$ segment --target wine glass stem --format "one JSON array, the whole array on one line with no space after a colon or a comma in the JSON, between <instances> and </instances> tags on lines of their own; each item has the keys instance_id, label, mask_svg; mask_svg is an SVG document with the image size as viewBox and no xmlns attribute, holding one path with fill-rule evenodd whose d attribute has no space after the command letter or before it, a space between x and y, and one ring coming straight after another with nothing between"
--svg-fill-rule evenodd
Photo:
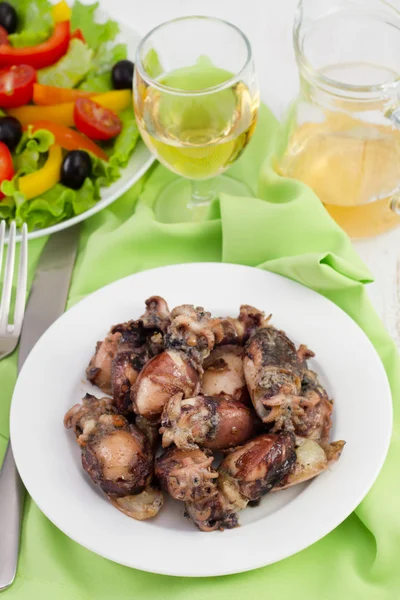
<instances>
[{"instance_id":1,"label":"wine glass stem","mask_svg":"<svg viewBox=\"0 0 400 600\"><path fill-rule=\"evenodd\" d=\"M206 205L211 203L215 196L214 179L207 179L205 180L191 180L192 188L191 199L189 203L189 208L194 208Z\"/></svg>"}]
</instances>

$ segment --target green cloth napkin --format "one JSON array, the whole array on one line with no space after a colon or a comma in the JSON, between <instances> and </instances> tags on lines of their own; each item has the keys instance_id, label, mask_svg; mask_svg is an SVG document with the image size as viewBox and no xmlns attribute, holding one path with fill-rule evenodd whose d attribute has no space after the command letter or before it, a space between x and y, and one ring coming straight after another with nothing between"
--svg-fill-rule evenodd
<instances>
[{"instance_id":1,"label":"green cloth napkin","mask_svg":"<svg viewBox=\"0 0 400 600\"><path fill-rule=\"evenodd\" d=\"M395 428L388 458L375 485L354 513L328 536L302 552L274 565L239 575L199 579L179 578L154 575L120 566L97 556L70 540L51 524L30 499L26 502L19 567L16 582L5 594L6 599L53 600L121 600L131 598L152 600L238 600L244 598L265 598L327 600L350 598L366 600L398 599L400 587L400 521L398 506L400 491L398 468L400 454L398 401L400 397L399 360L395 346L371 306L363 284L371 280L371 276L354 251L348 238L331 219L313 193L302 184L277 177L270 166L270 159L279 137L278 124L272 115L263 107L255 136L246 153L232 168L229 174L245 182L257 198L237 198L224 196L213 205L209 221L202 223L164 225L156 221L151 207L158 191L175 177L159 165L123 197L83 225L79 254L70 291L69 306L109 282L138 271L162 265L195 261L223 261L256 266L284 275L316 290L339 305L362 327L375 346L386 368L395 401ZM0 363L1 398L0 415L1 450L5 449L8 432L8 410L16 375L16 355ZM30 275L32 275L45 240L36 240L30 244ZM299 519L311 519L311 515L299 515ZM132 541L140 553L140 541Z\"/></svg>"}]
</instances>

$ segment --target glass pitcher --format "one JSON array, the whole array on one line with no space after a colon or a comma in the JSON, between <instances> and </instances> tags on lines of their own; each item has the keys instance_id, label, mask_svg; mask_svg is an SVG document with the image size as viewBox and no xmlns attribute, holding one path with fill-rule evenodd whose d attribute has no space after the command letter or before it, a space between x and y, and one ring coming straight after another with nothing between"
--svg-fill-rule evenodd
<instances>
[{"instance_id":1,"label":"glass pitcher","mask_svg":"<svg viewBox=\"0 0 400 600\"><path fill-rule=\"evenodd\" d=\"M277 170L283 175L303 181L313 189L334 219L353 237L365 237L379 234L400 224L400 97L400 13L394 5L382 0L301 0L296 14L294 28L294 47L300 75L300 93L287 114L285 144L277 160Z\"/></svg>"}]
</instances>

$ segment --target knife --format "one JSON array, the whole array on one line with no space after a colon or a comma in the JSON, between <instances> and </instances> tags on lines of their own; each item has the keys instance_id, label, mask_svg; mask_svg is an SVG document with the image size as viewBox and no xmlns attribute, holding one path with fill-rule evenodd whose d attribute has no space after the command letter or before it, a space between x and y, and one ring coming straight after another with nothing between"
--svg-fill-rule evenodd
<instances>
[{"instance_id":1,"label":"knife","mask_svg":"<svg viewBox=\"0 0 400 600\"><path fill-rule=\"evenodd\" d=\"M51 236L44 249L39 260L26 309L20 341L18 368L19 373L27 357L35 344L52 323L64 312L79 241L79 226L74 226ZM12 584L15 578L18 560L20 527L23 510L24 489L16 468L10 443L9 442L0 475L0 591L4 590Z\"/></svg>"}]
</instances>

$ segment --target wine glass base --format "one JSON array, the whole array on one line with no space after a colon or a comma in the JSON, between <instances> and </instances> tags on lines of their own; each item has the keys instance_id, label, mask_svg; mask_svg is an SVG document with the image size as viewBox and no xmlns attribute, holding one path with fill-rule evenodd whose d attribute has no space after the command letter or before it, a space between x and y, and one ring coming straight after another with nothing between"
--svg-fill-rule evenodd
<instances>
[{"instance_id":1,"label":"wine glass base","mask_svg":"<svg viewBox=\"0 0 400 600\"><path fill-rule=\"evenodd\" d=\"M156 219L163 223L196 222L206 220L211 202L211 201L192 203L192 185L190 180L180 178L165 187L156 199L154 208ZM221 192L237 196L253 196L252 192L245 184L225 175L221 175L213 180L214 197L218 197Z\"/></svg>"}]
</instances>

